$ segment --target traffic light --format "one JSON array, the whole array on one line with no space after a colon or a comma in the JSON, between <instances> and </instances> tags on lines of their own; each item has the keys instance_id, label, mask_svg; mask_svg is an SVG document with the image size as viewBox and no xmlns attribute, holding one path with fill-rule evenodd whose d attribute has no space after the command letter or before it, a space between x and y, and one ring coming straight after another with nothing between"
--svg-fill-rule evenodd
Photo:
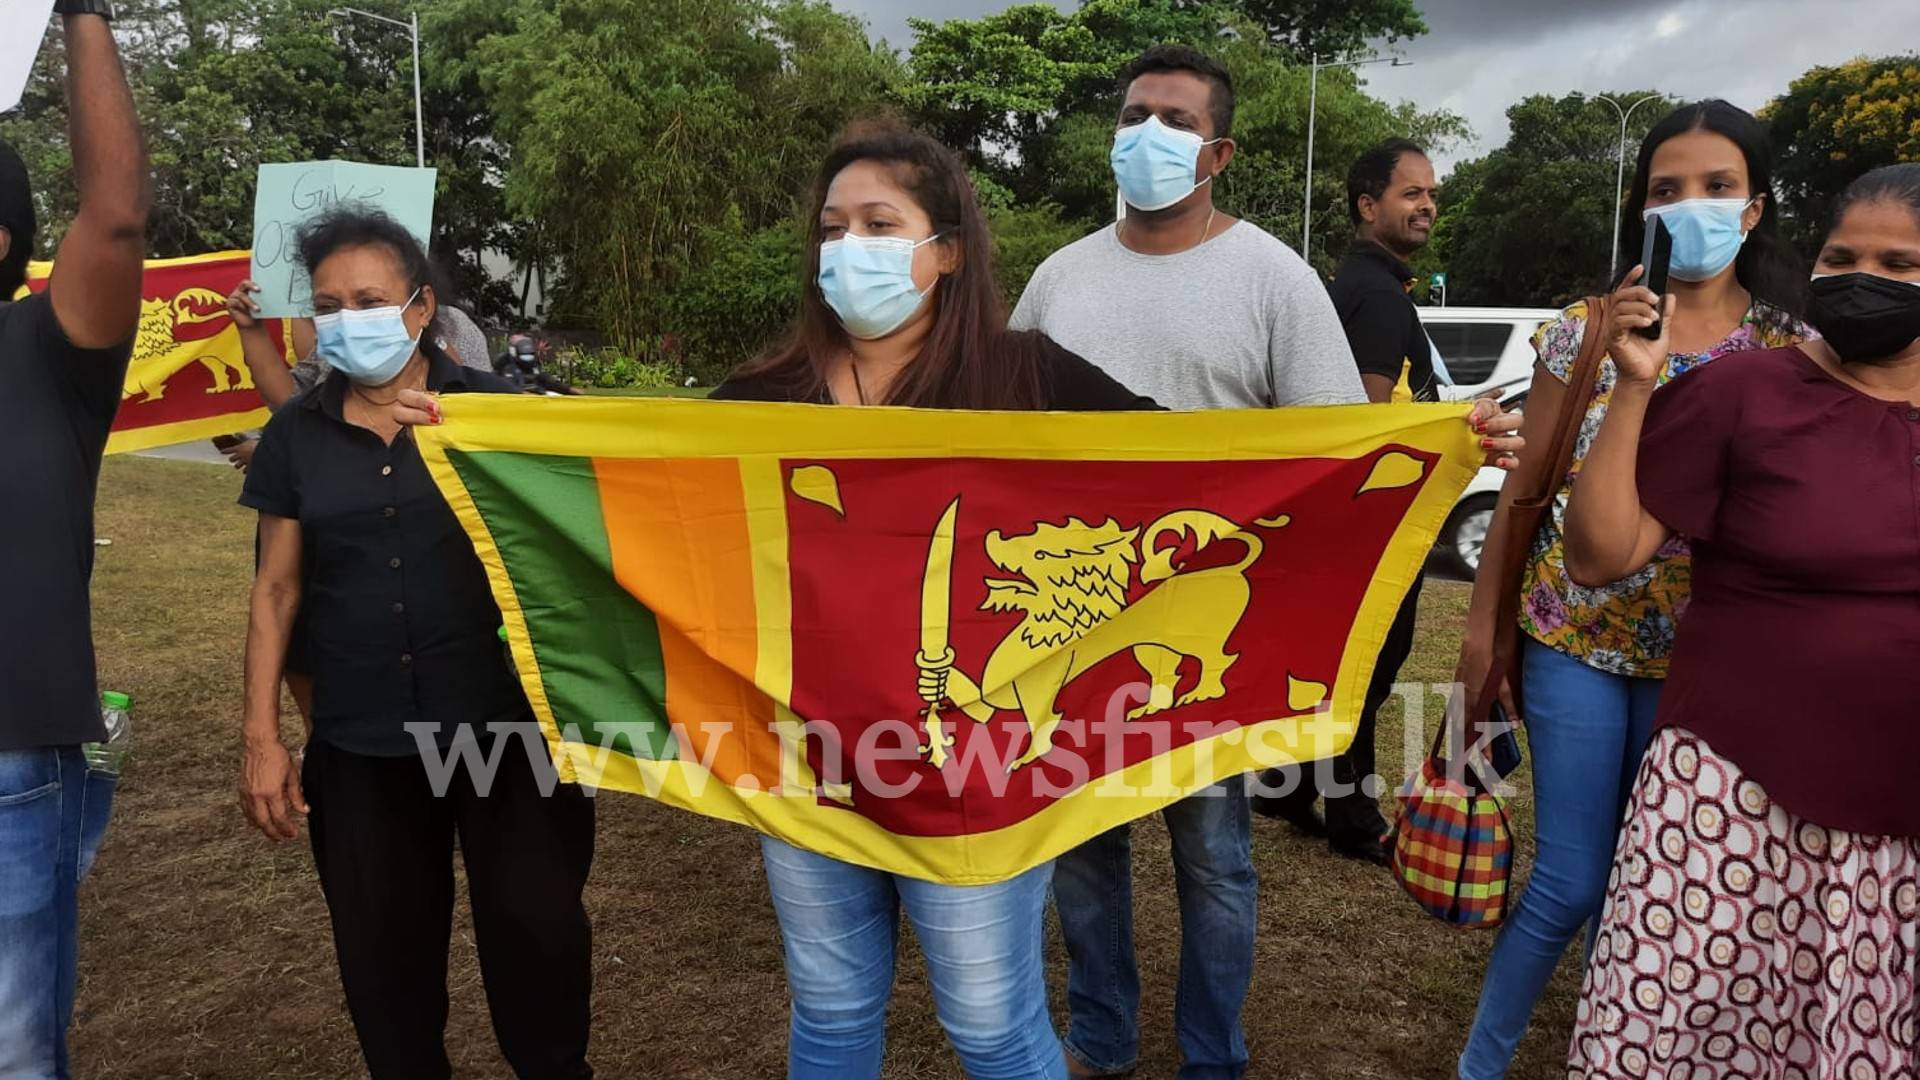
<instances>
[{"instance_id":1,"label":"traffic light","mask_svg":"<svg viewBox=\"0 0 1920 1080\"><path fill-rule=\"evenodd\" d=\"M1446 306L1447 273L1433 273L1430 282L1429 295L1430 303L1436 306Z\"/></svg>"}]
</instances>

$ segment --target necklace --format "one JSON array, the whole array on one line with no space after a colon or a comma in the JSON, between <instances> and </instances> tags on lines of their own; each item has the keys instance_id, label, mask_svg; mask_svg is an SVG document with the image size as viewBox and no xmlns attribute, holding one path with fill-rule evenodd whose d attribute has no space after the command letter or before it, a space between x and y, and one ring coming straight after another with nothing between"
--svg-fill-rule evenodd
<instances>
[{"instance_id":1,"label":"necklace","mask_svg":"<svg viewBox=\"0 0 1920 1080\"><path fill-rule=\"evenodd\" d=\"M1201 235L1197 242L1186 250L1192 250L1206 243L1210 237L1211 228L1217 214L1217 206L1210 206L1208 215L1204 223ZM1125 225L1124 220L1116 223L1116 232L1124 231Z\"/></svg>"},{"instance_id":2,"label":"necklace","mask_svg":"<svg viewBox=\"0 0 1920 1080\"><path fill-rule=\"evenodd\" d=\"M379 407L387 407L396 403L402 391L397 391L392 398L382 400L369 395L356 384L350 384L354 394L366 403Z\"/></svg>"},{"instance_id":3,"label":"necklace","mask_svg":"<svg viewBox=\"0 0 1920 1080\"><path fill-rule=\"evenodd\" d=\"M857 359L850 356L849 363L850 370L855 386L858 404L864 406L869 404L864 390L858 366Z\"/></svg>"}]
</instances>

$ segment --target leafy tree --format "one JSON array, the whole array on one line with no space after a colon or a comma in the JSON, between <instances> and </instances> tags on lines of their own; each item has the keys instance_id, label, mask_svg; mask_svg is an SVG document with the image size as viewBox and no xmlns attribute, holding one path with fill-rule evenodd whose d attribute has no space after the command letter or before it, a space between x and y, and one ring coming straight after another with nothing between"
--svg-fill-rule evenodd
<instances>
[{"instance_id":1,"label":"leafy tree","mask_svg":"<svg viewBox=\"0 0 1920 1080\"><path fill-rule=\"evenodd\" d=\"M948 145L968 152L975 163L1017 173L1019 158L1043 138L1056 118L1089 108L1109 97L1119 67L1149 46L1161 42L1202 42L1217 37L1227 18L1222 8L1173 0L1091 0L1068 15L1044 3L1021 4L975 20L909 20L916 36L908 62L909 79L900 95L916 120Z\"/></svg>"},{"instance_id":2,"label":"leafy tree","mask_svg":"<svg viewBox=\"0 0 1920 1080\"><path fill-rule=\"evenodd\" d=\"M1412 0L1236 0L1230 5L1242 13L1274 43L1290 46L1299 57L1341 57L1361 52L1371 39L1383 38L1390 43L1423 35L1428 29Z\"/></svg>"},{"instance_id":3,"label":"leafy tree","mask_svg":"<svg viewBox=\"0 0 1920 1080\"><path fill-rule=\"evenodd\" d=\"M671 331L659 339L658 353L704 385L717 384L730 370L777 340L790 324L796 312L805 233L797 219L787 218L759 230L751 230L737 207L730 207L719 223L704 232L702 239L712 252L711 258L689 267L662 300L662 324Z\"/></svg>"},{"instance_id":4,"label":"leafy tree","mask_svg":"<svg viewBox=\"0 0 1920 1080\"><path fill-rule=\"evenodd\" d=\"M669 328L670 292L731 233L723 224L734 210L749 233L790 217L824 146L849 117L884 103L900 75L893 55L873 48L858 22L812 0L513 0L506 13L514 32L488 36L474 46L476 70L496 114L498 136L512 147L505 188L509 210L539 226L543 243L564 256L552 318L591 326L623 348L641 352Z\"/></svg>"},{"instance_id":5,"label":"leafy tree","mask_svg":"<svg viewBox=\"0 0 1920 1080\"><path fill-rule=\"evenodd\" d=\"M116 26L148 140L155 181L155 204L150 220L149 250L160 257L250 246L256 168L260 163L328 158L410 164L415 160L411 57L406 36L378 22L328 19L329 0L134 0L121 6ZM486 308L504 303L502 294L488 295L477 263L480 250L512 247L499 190L498 146L488 139L492 117L472 82L443 77L460 43L455 35L486 24L479 18L435 26L436 7L428 4L423 36L429 50L423 66L429 162L440 167L434 250L452 266L462 288ZM56 44L38 59L29 100L0 129L30 159L45 214L48 251L75 208L65 138L64 57ZM396 0L370 0L365 7L402 18L408 10Z\"/></svg>"},{"instance_id":6,"label":"leafy tree","mask_svg":"<svg viewBox=\"0 0 1920 1080\"><path fill-rule=\"evenodd\" d=\"M1769 104L1760 115L1769 122L1776 156L1775 178L1792 231L1809 254L1817 247L1835 197L1856 177L1877 166L1920 159L1920 54L1856 60L1834 67L1815 67L1790 84L1789 91Z\"/></svg>"},{"instance_id":7,"label":"leafy tree","mask_svg":"<svg viewBox=\"0 0 1920 1080\"><path fill-rule=\"evenodd\" d=\"M1511 133L1506 145L1481 159L1461 164L1442 187L1442 208L1431 246L1448 271L1451 300L1463 304L1554 306L1604 286L1610 263L1620 136L1617 113L1583 94L1530 96L1507 110ZM1626 137L1629 160L1648 130L1673 104L1656 101L1635 111ZM1622 102L1637 101L1645 92L1609 95Z\"/></svg>"}]
</instances>

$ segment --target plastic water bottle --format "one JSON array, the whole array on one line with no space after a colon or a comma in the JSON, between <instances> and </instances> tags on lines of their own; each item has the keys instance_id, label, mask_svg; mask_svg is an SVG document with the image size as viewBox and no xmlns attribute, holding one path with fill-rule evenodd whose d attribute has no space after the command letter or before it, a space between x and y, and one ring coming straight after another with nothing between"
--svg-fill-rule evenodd
<instances>
[{"instance_id":1,"label":"plastic water bottle","mask_svg":"<svg viewBox=\"0 0 1920 1080\"><path fill-rule=\"evenodd\" d=\"M90 769L120 774L130 754L132 739L130 711L132 699L129 695L112 690L101 693L102 718L108 733L107 741L84 744L83 750Z\"/></svg>"}]
</instances>

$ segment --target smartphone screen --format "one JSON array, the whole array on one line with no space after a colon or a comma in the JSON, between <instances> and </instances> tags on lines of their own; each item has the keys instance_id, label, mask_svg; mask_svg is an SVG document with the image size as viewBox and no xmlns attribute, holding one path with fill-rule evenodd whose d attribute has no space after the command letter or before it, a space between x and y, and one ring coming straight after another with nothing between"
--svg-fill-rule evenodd
<instances>
[{"instance_id":1,"label":"smartphone screen","mask_svg":"<svg viewBox=\"0 0 1920 1080\"><path fill-rule=\"evenodd\" d=\"M1645 233L1641 264L1645 268L1640 283L1660 297L1665 296L1672 248L1672 236L1660 216L1653 216ZM1650 340L1659 338L1662 331L1661 321L1657 319L1652 325L1636 330L1639 335Z\"/></svg>"}]
</instances>

